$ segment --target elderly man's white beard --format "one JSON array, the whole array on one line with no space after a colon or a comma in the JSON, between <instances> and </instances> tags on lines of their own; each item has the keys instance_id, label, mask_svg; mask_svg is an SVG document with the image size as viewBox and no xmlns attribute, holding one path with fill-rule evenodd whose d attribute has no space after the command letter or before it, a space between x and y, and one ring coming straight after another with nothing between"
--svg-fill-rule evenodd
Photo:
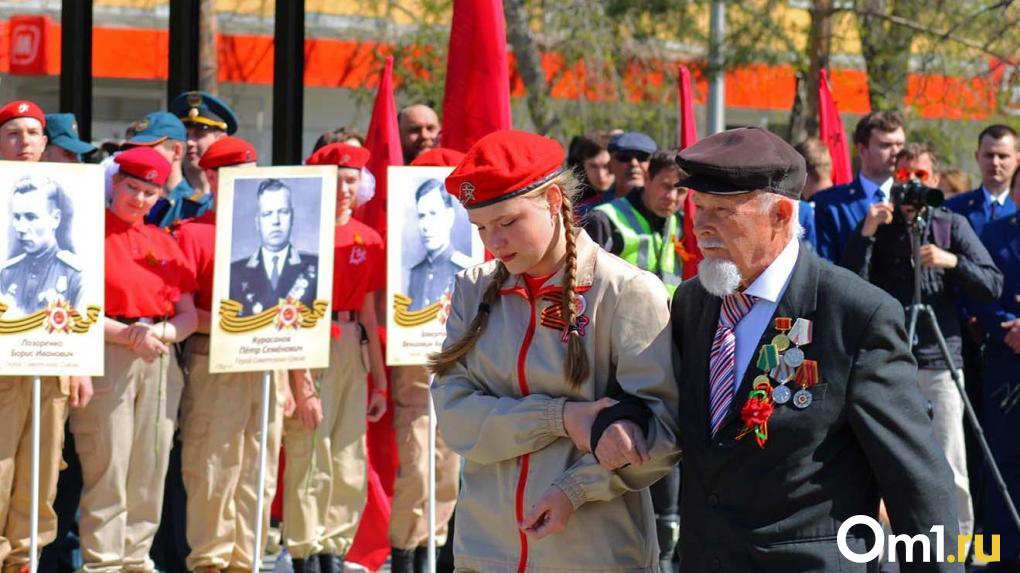
<instances>
[{"instance_id":1,"label":"elderly man's white beard","mask_svg":"<svg viewBox=\"0 0 1020 573\"><path fill-rule=\"evenodd\" d=\"M703 287L711 294L721 297L735 293L742 280L739 269L733 261L726 259L705 258L698 265L698 276Z\"/></svg>"}]
</instances>

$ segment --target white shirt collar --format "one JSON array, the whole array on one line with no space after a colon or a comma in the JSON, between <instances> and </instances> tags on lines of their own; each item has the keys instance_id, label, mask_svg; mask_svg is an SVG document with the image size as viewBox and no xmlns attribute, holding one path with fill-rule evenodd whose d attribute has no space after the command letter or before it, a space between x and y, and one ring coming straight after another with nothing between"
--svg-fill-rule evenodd
<instances>
[{"instance_id":1,"label":"white shirt collar","mask_svg":"<svg viewBox=\"0 0 1020 573\"><path fill-rule=\"evenodd\" d=\"M273 257L279 257L276 262L278 266L278 270L282 275L282 271L286 263L289 247L289 245L282 250L274 252L267 249L261 246L263 267L267 274L267 277L270 277L273 269Z\"/></svg>"},{"instance_id":2,"label":"white shirt collar","mask_svg":"<svg viewBox=\"0 0 1020 573\"><path fill-rule=\"evenodd\" d=\"M745 294L776 303L782 295L790 279L799 254L800 241L794 236L778 256L755 280L744 292Z\"/></svg>"},{"instance_id":3,"label":"white shirt collar","mask_svg":"<svg viewBox=\"0 0 1020 573\"><path fill-rule=\"evenodd\" d=\"M997 203L999 206L1003 206L1008 198L1010 193L1010 189L1006 188L1003 192L998 195L995 195L988 191L986 187L982 184L982 189L985 195L986 200L989 204L993 202Z\"/></svg>"},{"instance_id":4,"label":"white shirt collar","mask_svg":"<svg viewBox=\"0 0 1020 573\"><path fill-rule=\"evenodd\" d=\"M859 178L863 190L869 201L872 200L877 190L881 189L884 194L885 200L889 201L891 194L891 190L893 183L893 177L888 177L883 183L879 184L871 180L862 174L859 174Z\"/></svg>"}]
</instances>

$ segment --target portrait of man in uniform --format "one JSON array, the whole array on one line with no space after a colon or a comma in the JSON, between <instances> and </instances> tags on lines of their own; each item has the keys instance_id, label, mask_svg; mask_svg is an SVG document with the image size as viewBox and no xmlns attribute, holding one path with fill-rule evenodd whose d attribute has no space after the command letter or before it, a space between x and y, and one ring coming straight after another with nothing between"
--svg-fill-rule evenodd
<instances>
[{"instance_id":1,"label":"portrait of man in uniform","mask_svg":"<svg viewBox=\"0 0 1020 573\"><path fill-rule=\"evenodd\" d=\"M243 306L240 316L256 314L278 305L280 301L288 298L301 301L306 307L311 307L317 293L318 271L318 255L298 251L291 239L295 218L294 200L292 188L281 179L265 179L260 182L257 189L254 223L259 239L259 246L249 255L232 261L230 272L230 299L240 302ZM235 234L251 227L239 228L235 225Z\"/></svg>"},{"instance_id":2,"label":"portrait of man in uniform","mask_svg":"<svg viewBox=\"0 0 1020 573\"><path fill-rule=\"evenodd\" d=\"M446 190L443 182L437 179L427 179L416 189L415 196L417 219L417 227L425 255L419 262L411 267L408 286L411 302L408 309L412 311L419 310L440 301L442 297L452 291L456 273L471 265L472 261L469 256L457 250L452 241L452 237L456 215L453 198Z\"/></svg>"},{"instance_id":3,"label":"portrait of man in uniform","mask_svg":"<svg viewBox=\"0 0 1020 573\"><path fill-rule=\"evenodd\" d=\"M71 203L59 184L46 177L35 175L20 178L15 181L9 197L9 217L10 251L6 260L0 266L0 300L9 307L5 315L10 317L33 313L61 300L75 307L80 301L82 282L82 267L75 254L70 235L73 212Z\"/></svg>"}]
</instances>

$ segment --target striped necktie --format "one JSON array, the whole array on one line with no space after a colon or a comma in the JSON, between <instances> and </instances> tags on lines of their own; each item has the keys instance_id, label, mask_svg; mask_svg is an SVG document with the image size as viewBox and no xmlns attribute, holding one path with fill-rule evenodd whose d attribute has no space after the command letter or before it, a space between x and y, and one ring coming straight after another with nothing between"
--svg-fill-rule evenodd
<instances>
[{"instance_id":1,"label":"striped necktie","mask_svg":"<svg viewBox=\"0 0 1020 573\"><path fill-rule=\"evenodd\" d=\"M735 327L754 305L754 298L741 292L723 297L718 324L711 350L709 388L710 392L709 413L711 436L715 435L719 429L735 394Z\"/></svg>"}]
</instances>

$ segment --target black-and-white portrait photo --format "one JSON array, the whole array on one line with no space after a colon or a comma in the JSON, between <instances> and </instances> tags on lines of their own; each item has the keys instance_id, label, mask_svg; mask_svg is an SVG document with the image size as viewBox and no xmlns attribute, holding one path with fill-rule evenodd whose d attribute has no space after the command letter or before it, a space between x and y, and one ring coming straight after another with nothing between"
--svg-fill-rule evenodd
<instances>
[{"instance_id":1,"label":"black-and-white portrait photo","mask_svg":"<svg viewBox=\"0 0 1020 573\"><path fill-rule=\"evenodd\" d=\"M405 292L411 300L408 310L413 311L422 309L438 302L452 290L456 273L472 265L472 259L468 254L471 250L469 229L464 229L466 214L461 206L446 190L442 179L429 178L424 180L415 188L413 217L404 228L405 237L409 236L412 248L406 252L409 256L403 260L407 268L405 274L407 287ZM461 223L458 230L458 216Z\"/></svg>"},{"instance_id":2,"label":"black-and-white portrait photo","mask_svg":"<svg viewBox=\"0 0 1020 573\"><path fill-rule=\"evenodd\" d=\"M29 175L18 178L4 196L8 209L8 236L6 258L0 266L0 300L8 306L5 316L12 317L35 313L61 300L75 307L80 303L82 284L82 264L76 253L71 234L73 222L74 208L65 191L57 181L41 175Z\"/></svg>"},{"instance_id":3,"label":"black-and-white portrait photo","mask_svg":"<svg viewBox=\"0 0 1020 573\"><path fill-rule=\"evenodd\" d=\"M232 250L228 296L244 306L239 316L255 315L278 305L280 301L289 298L310 307L316 297L319 269L319 223L321 208L321 180L313 178L236 179L234 186Z\"/></svg>"}]
</instances>

